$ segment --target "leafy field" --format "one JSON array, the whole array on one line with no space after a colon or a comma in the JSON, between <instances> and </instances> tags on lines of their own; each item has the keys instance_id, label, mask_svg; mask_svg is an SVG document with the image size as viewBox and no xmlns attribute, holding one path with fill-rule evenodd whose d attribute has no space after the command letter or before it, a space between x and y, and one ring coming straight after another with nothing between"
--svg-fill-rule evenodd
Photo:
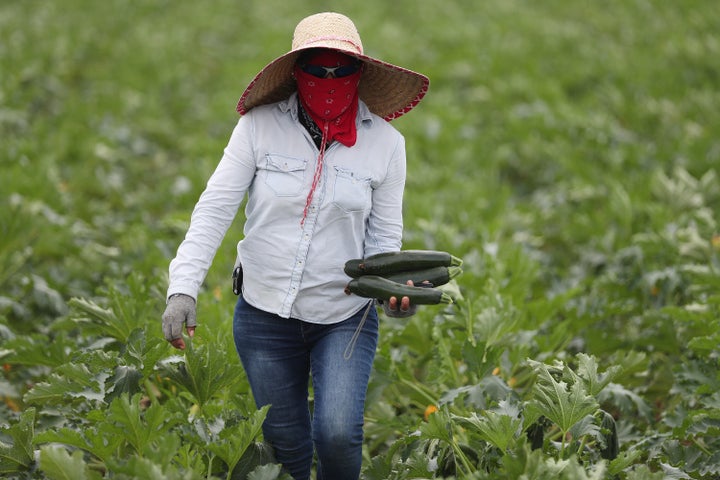
<instances>
[{"instance_id":1,"label":"leafy field","mask_svg":"<svg viewBox=\"0 0 720 480\"><path fill-rule=\"evenodd\" d=\"M602 2L504 0L333 2L357 22L367 53L427 73L432 90L415 112L394 122L408 140L405 248L444 249L464 259L464 274L448 289L457 299L450 308L424 307L410 320L384 319L367 410L364 474L367 479L455 478L472 479L711 479L720 477L720 61L720 11L714 1L611 0ZM180 356L162 338L160 325L168 264L186 228L193 205L222 152L237 117L233 107L246 84L267 61L289 49L290 35L300 17L329 8L328 2L143 0L0 2L0 366L0 476L11 478L123 479L282 478L261 442L260 427L265 411L255 409L229 333L234 299L228 281L242 214L221 247L199 299L199 329L191 347Z\"/></svg>"}]
</instances>

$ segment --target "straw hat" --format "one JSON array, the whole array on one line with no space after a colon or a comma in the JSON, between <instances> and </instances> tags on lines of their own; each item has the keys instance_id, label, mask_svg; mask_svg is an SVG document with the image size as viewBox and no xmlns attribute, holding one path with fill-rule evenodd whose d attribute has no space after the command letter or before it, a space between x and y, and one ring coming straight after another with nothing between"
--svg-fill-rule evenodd
<instances>
[{"instance_id":1,"label":"straw hat","mask_svg":"<svg viewBox=\"0 0 720 480\"><path fill-rule=\"evenodd\" d=\"M364 62L364 68L359 87L359 96L372 112L389 121L406 113L416 106L427 92L429 80L426 76L398 66L364 55L360 36L352 20L342 14L331 12L324 12L304 18L296 27L290 51L272 61L261 70L250 83L239 100L237 110L242 116L256 106L284 100L297 89L292 73L293 67L297 59L304 50L315 48L330 48L355 57Z\"/></svg>"}]
</instances>

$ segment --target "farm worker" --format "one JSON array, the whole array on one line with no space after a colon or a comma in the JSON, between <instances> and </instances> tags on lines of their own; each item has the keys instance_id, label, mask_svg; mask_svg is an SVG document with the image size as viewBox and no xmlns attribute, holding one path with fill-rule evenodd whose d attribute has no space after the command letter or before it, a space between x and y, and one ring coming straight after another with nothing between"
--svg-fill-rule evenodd
<instances>
[{"instance_id":1,"label":"farm worker","mask_svg":"<svg viewBox=\"0 0 720 480\"><path fill-rule=\"evenodd\" d=\"M263 427L264 439L273 446L276 458L295 479L308 479L316 452L318 479L357 479L361 469L364 403L378 338L378 314L373 300L343 293L349 279L342 270L346 260L401 249L403 194L406 176L405 139L389 122L413 109L427 92L429 80L423 75L365 55L355 24L342 14L327 12L306 17L296 26L291 50L268 63L253 79L240 98L237 108L240 116L221 159L192 213L189 230L170 264L166 311L163 316L163 335L177 348L184 348L182 325L192 337L196 325L195 302L201 285L222 240L247 193L246 222L237 249L242 281L232 323L235 345L258 406L271 405ZM415 311L408 298L392 298L383 303L389 316L407 316ZM311 377L314 392L313 413L309 412L308 387Z\"/></svg>"}]
</instances>

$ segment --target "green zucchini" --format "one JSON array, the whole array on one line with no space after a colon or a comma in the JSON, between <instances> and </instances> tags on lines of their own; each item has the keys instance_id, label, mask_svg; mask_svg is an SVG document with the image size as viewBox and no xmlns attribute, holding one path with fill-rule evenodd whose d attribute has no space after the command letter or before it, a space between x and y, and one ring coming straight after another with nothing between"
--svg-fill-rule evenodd
<instances>
[{"instance_id":1,"label":"green zucchini","mask_svg":"<svg viewBox=\"0 0 720 480\"><path fill-rule=\"evenodd\" d=\"M411 304L448 304L452 303L452 299L447 293L435 288L418 287L406 285L375 275L364 275L353 279L347 284L346 292L355 294L363 297L387 300L392 297L396 297L399 300L403 297L407 296L410 300Z\"/></svg>"},{"instance_id":2,"label":"green zucchini","mask_svg":"<svg viewBox=\"0 0 720 480\"><path fill-rule=\"evenodd\" d=\"M462 273L462 268L458 266L439 266L420 270L405 271L391 274L384 277L399 283L406 284L409 279L416 285L426 281L435 286L439 286L445 284Z\"/></svg>"},{"instance_id":3,"label":"green zucchini","mask_svg":"<svg viewBox=\"0 0 720 480\"><path fill-rule=\"evenodd\" d=\"M614 418L608 412L601 410L602 419L601 422L601 429L600 434L604 437L605 443L604 447L600 450L601 457L610 461L615 459L619 453L619 444L617 426Z\"/></svg>"},{"instance_id":4,"label":"green zucchini","mask_svg":"<svg viewBox=\"0 0 720 480\"><path fill-rule=\"evenodd\" d=\"M364 274L363 270L361 270L360 265L363 261L363 259L351 259L346 262L344 266L344 271L349 277L356 278Z\"/></svg>"},{"instance_id":5,"label":"green zucchini","mask_svg":"<svg viewBox=\"0 0 720 480\"><path fill-rule=\"evenodd\" d=\"M402 250L400 251L379 253L363 259L353 259L346 262L344 270L347 275L355 278L362 275L381 275L386 276L393 273L423 269L441 266L462 266L462 260L447 252L431 250Z\"/></svg>"}]
</instances>

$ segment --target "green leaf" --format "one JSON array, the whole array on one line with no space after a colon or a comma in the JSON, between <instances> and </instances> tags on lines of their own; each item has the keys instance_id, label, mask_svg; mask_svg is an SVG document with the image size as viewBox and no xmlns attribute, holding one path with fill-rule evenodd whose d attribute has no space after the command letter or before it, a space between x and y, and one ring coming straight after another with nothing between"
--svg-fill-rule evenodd
<instances>
[{"instance_id":1,"label":"green leaf","mask_svg":"<svg viewBox=\"0 0 720 480\"><path fill-rule=\"evenodd\" d=\"M146 330L142 328L136 328L130 335L122 353L122 359L126 365L136 367L142 374L143 378L148 378L154 371L156 364L161 358L167 354L167 342L160 336L151 336L148 340Z\"/></svg>"},{"instance_id":2,"label":"green leaf","mask_svg":"<svg viewBox=\"0 0 720 480\"><path fill-rule=\"evenodd\" d=\"M541 449L531 450L527 444L515 452L509 453L503 456L502 462L506 475L501 478L512 479L564 480L606 480L606 464L602 462L587 469L583 466L575 456L565 459L559 459L548 457Z\"/></svg>"},{"instance_id":3,"label":"green leaf","mask_svg":"<svg viewBox=\"0 0 720 480\"><path fill-rule=\"evenodd\" d=\"M208 449L214 453L224 461L228 467L230 472L232 472L249 447L254 443L256 439L260 434L269 406L265 406L256 411L246 420L238 423L232 427L223 429L217 436L218 438L207 445Z\"/></svg>"},{"instance_id":4,"label":"green leaf","mask_svg":"<svg viewBox=\"0 0 720 480\"><path fill-rule=\"evenodd\" d=\"M108 403L120 395L125 394L133 395L141 390L142 382L152 375L158 361L167 351L167 345L165 341L159 338L153 338L147 341L145 329L136 328L131 333L126 344L122 345L119 358L115 358L111 365L107 366L108 371L114 371L113 375L107 380L107 395L105 399Z\"/></svg>"},{"instance_id":5,"label":"green leaf","mask_svg":"<svg viewBox=\"0 0 720 480\"><path fill-rule=\"evenodd\" d=\"M249 474L259 466L276 463L272 446L264 441L256 441L251 443L231 473L231 479L246 479Z\"/></svg>"},{"instance_id":6,"label":"green leaf","mask_svg":"<svg viewBox=\"0 0 720 480\"><path fill-rule=\"evenodd\" d=\"M480 379L480 383L489 377L494 378L490 374L500 361L501 356L506 355L507 351L506 346L502 345L489 346L484 342L468 341L463 343L462 348L462 358L467 365L470 371L474 373ZM458 360L453 359L454 363Z\"/></svg>"},{"instance_id":7,"label":"green leaf","mask_svg":"<svg viewBox=\"0 0 720 480\"><path fill-rule=\"evenodd\" d=\"M453 431L453 424L452 419L445 409L441 409L428 417L427 421L420 426L420 430L422 438L427 439L436 439L446 444L451 447L456 460L458 463L458 469L463 469L466 473L472 471L471 463L456 440ZM422 455L423 463L427 463L426 455Z\"/></svg>"},{"instance_id":8,"label":"green leaf","mask_svg":"<svg viewBox=\"0 0 720 480\"><path fill-rule=\"evenodd\" d=\"M613 477L619 474L635 463L643 456L644 452L640 449L633 449L631 450L627 450L619 453L617 457L610 462L608 469L608 473ZM627 478L632 478L629 474Z\"/></svg>"},{"instance_id":9,"label":"green leaf","mask_svg":"<svg viewBox=\"0 0 720 480\"><path fill-rule=\"evenodd\" d=\"M663 470L665 480L690 480L693 478L681 469L672 465L664 463L660 463Z\"/></svg>"},{"instance_id":10,"label":"green leaf","mask_svg":"<svg viewBox=\"0 0 720 480\"><path fill-rule=\"evenodd\" d=\"M90 453L99 459L106 464L117 452L119 447L123 442L123 438L108 431L96 430L96 428L85 428L82 432L65 427L55 430L48 430L37 433L35 443L58 443L84 450Z\"/></svg>"},{"instance_id":11,"label":"green leaf","mask_svg":"<svg viewBox=\"0 0 720 480\"><path fill-rule=\"evenodd\" d=\"M450 420L444 410L440 410L428 416L427 422L421 425L420 428L423 438L437 439L449 444L453 444L453 434Z\"/></svg>"},{"instance_id":12,"label":"green leaf","mask_svg":"<svg viewBox=\"0 0 720 480\"><path fill-rule=\"evenodd\" d=\"M473 328L478 336L477 341L485 344L486 349L500 343L503 338L508 334L516 330L519 319L518 313L512 304L506 304L507 300L498 293L492 296L482 297L478 305L474 305L473 309L480 312L476 316Z\"/></svg>"},{"instance_id":13,"label":"green leaf","mask_svg":"<svg viewBox=\"0 0 720 480\"><path fill-rule=\"evenodd\" d=\"M573 425L581 420L586 416L595 413L599 406L597 400L588 394L582 382L578 380L571 384L555 379L547 366L538 362L530 361L530 362L538 376L538 380L532 391L533 397L531 404L539 413L552 421L564 432L568 432Z\"/></svg>"},{"instance_id":14,"label":"green leaf","mask_svg":"<svg viewBox=\"0 0 720 480\"><path fill-rule=\"evenodd\" d=\"M627 472L626 476L627 480L667 480L673 477L666 477L663 471L655 472L651 471L649 467L645 465L640 464L633 469Z\"/></svg>"},{"instance_id":15,"label":"green leaf","mask_svg":"<svg viewBox=\"0 0 720 480\"><path fill-rule=\"evenodd\" d=\"M473 411L470 417L453 416L453 419L464 423L468 426L474 427L483 439L505 452L514 446L521 431L522 421L519 409L515 406L504 400L499 403L497 409L482 411L480 415Z\"/></svg>"},{"instance_id":16,"label":"green leaf","mask_svg":"<svg viewBox=\"0 0 720 480\"><path fill-rule=\"evenodd\" d=\"M112 465L111 470L115 478L141 479L164 480L203 480L217 477L204 476L194 470L187 471L179 469L167 461L158 461L154 459L138 455L130 455L128 458L116 457Z\"/></svg>"},{"instance_id":17,"label":"green leaf","mask_svg":"<svg viewBox=\"0 0 720 480\"><path fill-rule=\"evenodd\" d=\"M0 287L4 292L10 279L32 258L33 250L30 246L38 234L39 226L24 204L19 202L7 202L7 196L3 194L3 199L1 207L2 213L0 217L0 233L3 239L0 249Z\"/></svg>"},{"instance_id":18,"label":"green leaf","mask_svg":"<svg viewBox=\"0 0 720 480\"><path fill-rule=\"evenodd\" d=\"M588 415L574 424L569 431L570 434L573 439L580 439L586 436L590 437L595 440L600 442L604 442L604 439L601 434L601 428L596 424L595 419L592 415Z\"/></svg>"},{"instance_id":19,"label":"green leaf","mask_svg":"<svg viewBox=\"0 0 720 480\"><path fill-rule=\"evenodd\" d=\"M37 383L25 396L24 400L29 403L40 404L59 404L69 399L80 399L103 403L105 387L104 383L105 377L104 373L96 374L89 370L88 365L79 363L67 363L57 368L56 372L51 375L46 382Z\"/></svg>"},{"instance_id":20,"label":"green leaf","mask_svg":"<svg viewBox=\"0 0 720 480\"><path fill-rule=\"evenodd\" d=\"M397 462L393 462L393 458L387 455L379 455L372 458L368 465L363 470L363 477L367 480L385 480L392 477L390 475L393 469L393 465Z\"/></svg>"},{"instance_id":21,"label":"green leaf","mask_svg":"<svg viewBox=\"0 0 720 480\"><path fill-rule=\"evenodd\" d=\"M649 420L652 416L652 409L645 400L641 396L629 389L619 384L611 382L603 389L598 399L601 402L609 401L619 408L622 412L630 414L638 414L643 418Z\"/></svg>"},{"instance_id":22,"label":"green leaf","mask_svg":"<svg viewBox=\"0 0 720 480\"><path fill-rule=\"evenodd\" d=\"M577 373L583 380L588 394L595 397L622 371L622 367L618 365L614 365L610 367L601 375L598 371L598 366L595 358L583 353L577 355L578 364Z\"/></svg>"},{"instance_id":23,"label":"green leaf","mask_svg":"<svg viewBox=\"0 0 720 480\"><path fill-rule=\"evenodd\" d=\"M75 450L71 456L65 448L57 446L46 446L41 448L40 453L40 469L48 480L89 480L102 478L100 474L88 468L87 464L83 458L83 452L80 450Z\"/></svg>"},{"instance_id":24,"label":"green leaf","mask_svg":"<svg viewBox=\"0 0 720 480\"><path fill-rule=\"evenodd\" d=\"M97 335L111 337L125 346L128 342L134 330L147 328L148 319L157 317L156 306L151 287L153 282L148 282L140 272L132 273L123 283L109 282L106 291L109 307L104 307L91 300L83 298L71 298L68 303L71 308L73 320L89 332L93 332Z\"/></svg>"},{"instance_id":25,"label":"green leaf","mask_svg":"<svg viewBox=\"0 0 720 480\"><path fill-rule=\"evenodd\" d=\"M451 403L458 397L462 395L467 395L467 403L478 409L484 409L491 405L502 401L512 393L512 389L499 377L490 375L485 377L477 385L468 385L449 390L441 397L439 402L441 405Z\"/></svg>"},{"instance_id":26,"label":"green leaf","mask_svg":"<svg viewBox=\"0 0 720 480\"><path fill-rule=\"evenodd\" d=\"M56 367L65 363L68 361L68 354L77 348L77 340L68 337L66 333L59 333L51 338L46 335L41 334L19 335L3 343L3 347L7 353L5 360L14 364L29 366L39 366Z\"/></svg>"},{"instance_id":27,"label":"green leaf","mask_svg":"<svg viewBox=\"0 0 720 480\"><path fill-rule=\"evenodd\" d=\"M36 412L34 408L30 408L22 413L17 423L2 431L10 436L14 442L9 446L0 442L0 473L16 473L28 470L34 461L33 448L34 426Z\"/></svg>"},{"instance_id":28,"label":"green leaf","mask_svg":"<svg viewBox=\"0 0 720 480\"><path fill-rule=\"evenodd\" d=\"M126 440L138 453L143 454L151 448L153 442L163 440L167 431L175 422L175 418L167 414L162 405L155 403L144 409L139 405L143 398L139 393L131 397L124 394L113 401L108 409L107 416L108 425L107 430Z\"/></svg>"},{"instance_id":29,"label":"green leaf","mask_svg":"<svg viewBox=\"0 0 720 480\"><path fill-rule=\"evenodd\" d=\"M187 344L184 356L174 356L160 363L159 367L163 375L167 376L178 386L190 394L201 408L207 403L218 393L234 385L240 379L235 365L227 361L227 349L219 348L218 344L195 346L191 339Z\"/></svg>"},{"instance_id":30,"label":"green leaf","mask_svg":"<svg viewBox=\"0 0 720 480\"><path fill-rule=\"evenodd\" d=\"M111 386L105 400L109 402L122 395L132 395L138 393L141 389L140 385L143 379L142 373L132 366L118 366L115 370L114 375L107 380Z\"/></svg>"},{"instance_id":31,"label":"green leaf","mask_svg":"<svg viewBox=\"0 0 720 480\"><path fill-rule=\"evenodd\" d=\"M112 432L123 438L134 447L136 452L141 452L147 444L148 436L154 429L145 427L140 410L140 394L131 398L127 395L121 395L111 403L107 413L108 417L108 421L112 426Z\"/></svg>"},{"instance_id":32,"label":"green leaf","mask_svg":"<svg viewBox=\"0 0 720 480\"><path fill-rule=\"evenodd\" d=\"M73 319L80 324L87 322L95 326L100 334L105 335L124 342L129 336L135 325L128 325L123 318L119 318L111 309L102 307L93 301L81 298L71 298L68 304L74 311Z\"/></svg>"},{"instance_id":33,"label":"green leaf","mask_svg":"<svg viewBox=\"0 0 720 480\"><path fill-rule=\"evenodd\" d=\"M247 480L289 480L290 476L286 474L281 474L281 465L275 464L260 465L247 476Z\"/></svg>"},{"instance_id":34,"label":"green leaf","mask_svg":"<svg viewBox=\"0 0 720 480\"><path fill-rule=\"evenodd\" d=\"M688 343L688 347L696 353L700 355L709 355L717 348L720 343L720 334L715 334L713 335L697 337L692 338Z\"/></svg>"}]
</instances>

